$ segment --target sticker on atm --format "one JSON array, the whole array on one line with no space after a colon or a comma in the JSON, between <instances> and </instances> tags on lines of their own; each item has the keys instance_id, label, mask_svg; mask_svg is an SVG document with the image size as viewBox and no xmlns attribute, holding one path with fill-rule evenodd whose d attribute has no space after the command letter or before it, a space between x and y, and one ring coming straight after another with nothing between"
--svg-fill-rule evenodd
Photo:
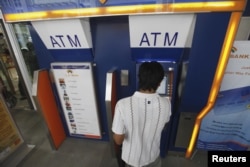
<instances>
[{"instance_id":1,"label":"sticker on atm","mask_svg":"<svg viewBox=\"0 0 250 167\"><path fill-rule=\"evenodd\" d=\"M229 114L233 113L242 112L248 110L250 111L250 87L248 86L249 87L245 87L229 90L219 92L214 108L214 113L217 114Z\"/></svg>"}]
</instances>

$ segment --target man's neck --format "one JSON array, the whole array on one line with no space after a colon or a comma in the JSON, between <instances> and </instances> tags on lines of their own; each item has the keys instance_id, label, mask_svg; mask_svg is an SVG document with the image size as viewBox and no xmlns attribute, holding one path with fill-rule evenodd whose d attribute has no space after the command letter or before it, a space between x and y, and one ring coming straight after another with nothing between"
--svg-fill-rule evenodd
<instances>
[{"instance_id":1,"label":"man's neck","mask_svg":"<svg viewBox=\"0 0 250 167\"><path fill-rule=\"evenodd\" d=\"M139 90L139 92L149 94L154 94L155 92L156 91L152 89L150 90Z\"/></svg>"}]
</instances>

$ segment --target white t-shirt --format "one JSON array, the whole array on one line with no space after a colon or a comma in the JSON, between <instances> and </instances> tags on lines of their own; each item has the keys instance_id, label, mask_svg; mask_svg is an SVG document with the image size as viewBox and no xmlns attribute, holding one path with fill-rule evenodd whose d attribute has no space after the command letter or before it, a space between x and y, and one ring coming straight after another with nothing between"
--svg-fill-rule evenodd
<instances>
[{"instance_id":1,"label":"white t-shirt","mask_svg":"<svg viewBox=\"0 0 250 167\"><path fill-rule=\"evenodd\" d=\"M159 96L157 93L152 94L148 94L139 92L135 92L133 96L122 99L117 102L115 109L115 113L112 127L112 131L116 134L125 134L125 138L123 142L122 151L122 159L128 164L137 167L143 166L148 164L156 160L160 153L160 145L161 133L165 125L169 121L171 114L171 105L169 99L164 97Z\"/></svg>"}]
</instances>

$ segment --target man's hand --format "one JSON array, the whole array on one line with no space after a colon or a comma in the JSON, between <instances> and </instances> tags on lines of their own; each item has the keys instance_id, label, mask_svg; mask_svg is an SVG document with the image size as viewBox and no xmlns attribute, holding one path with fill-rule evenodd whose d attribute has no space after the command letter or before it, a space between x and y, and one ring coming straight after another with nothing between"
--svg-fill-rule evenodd
<instances>
[{"instance_id":1,"label":"man's hand","mask_svg":"<svg viewBox=\"0 0 250 167\"><path fill-rule=\"evenodd\" d=\"M115 142L117 145L121 145L122 144L125 137L125 135L123 134L121 135L117 134L113 134L113 138Z\"/></svg>"}]
</instances>

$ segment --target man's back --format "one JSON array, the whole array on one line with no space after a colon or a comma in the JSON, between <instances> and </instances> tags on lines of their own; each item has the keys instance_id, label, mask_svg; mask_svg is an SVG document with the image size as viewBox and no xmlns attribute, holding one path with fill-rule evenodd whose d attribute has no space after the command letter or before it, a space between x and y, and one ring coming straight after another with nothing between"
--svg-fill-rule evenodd
<instances>
[{"instance_id":1,"label":"man's back","mask_svg":"<svg viewBox=\"0 0 250 167\"><path fill-rule=\"evenodd\" d=\"M163 128L170 118L171 112L171 104L169 99L161 97L156 93L157 88L159 87L164 77L165 73L163 68L160 63L154 61L152 62L144 62L140 65L139 69L138 78L139 79L138 86L139 91L135 92L133 96L129 97L119 100L116 105L115 112L112 129L114 133L113 138L116 144L121 145L122 143L122 158L126 163L128 165L136 167L147 166L157 166L157 167L161 165L160 154L160 145L161 135Z\"/></svg>"},{"instance_id":2,"label":"man's back","mask_svg":"<svg viewBox=\"0 0 250 167\"><path fill-rule=\"evenodd\" d=\"M123 143L122 159L128 164L135 166L142 166L150 163L154 161L159 155L160 149L159 150L162 129L169 120L171 113L171 108L170 101L166 98L161 97L155 93L148 94L146 93L136 92L133 96L123 99L118 102L116 106L116 113L113 124L113 132L120 134L126 134Z\"/></svg>"}]
</instances>

